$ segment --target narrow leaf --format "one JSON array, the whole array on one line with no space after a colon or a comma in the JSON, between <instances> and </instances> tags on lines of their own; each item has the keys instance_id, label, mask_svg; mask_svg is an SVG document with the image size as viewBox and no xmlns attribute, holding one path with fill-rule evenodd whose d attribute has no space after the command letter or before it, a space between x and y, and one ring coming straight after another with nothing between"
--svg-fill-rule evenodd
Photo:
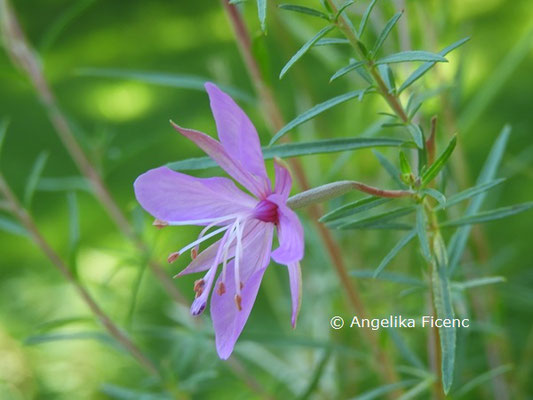
<instances>
[{"instance_id":1,"label":"narrow leaf","mask_svg":"<svg viewBox=\"0 0 533 400\"><path fill-rule=\"evenodd\" d=\"M430 388L434 381L434 380L433 376L421 382L408 391L403 394L402 396L398 397L398 400L409 400L417 398L419 398L420 393L422 393Z\"/></svg>"},{"instance_id":2,"label":"narrow leaf","mask_svg":"<svg viewBox=\"0 0 533 400\"><path fill-rule=\"evenodd\" d=\"M382 77L387 88L389 93L393 93L396 91L395 82L394 76L392 70L389 65L385 64L380 64L382 65L378 65L378 69Z\"/></svg>"},{"instance_id":3,"label":"narrow leaf","mask_svg":"<svg viewBox=\"0 0 533 400\"><path fill-rule=\"evenodd\" d=\"M432 188L426 188L421 191L421 193L428 195L436 200L441 208L445 207L447 203L446 201L446 197L440 192L439 191Z\"/></svg>"},{"instance_id":4,"label":"narrow leaf","mask_svg":"<svg viewBox=\"0 0 533 400\"><path fill-rule=\"evenodd\" d=\"M495 142L476 182L479 185L490 182L495 178L496 172L503 156L510 133L510 128L506 125ZM454 272L464 251L470 231L471 227L468 225L458 229L456 233L451 238L448 250L449 256L449 269L451 275ZM466 211L465 216L473 215L478 212L487 193L483 193L473 198Z\"/></svg>"},{"instance_id":5,"label":"narrow leaf","mask_svg":"<svg viewBox=\"0 0 533 400\"><path fill-rule=\"evenodd\" d=\"M475 186L460 192L447 198L445 204L441 204L434 209L439 210L443 208L446 208L464 201L483 193L493 188L506 181L506 178L501 178L479 185Z\"/></svg>"},{"instance_id":6,"label":"narrow leaf","mask_svg":"<svg viewBox=\"0 0 533 400\"><path fill-rule=\"evenodd\" d=\"M326 139L310 142L290 143L271 146L262 148L263 152L263 156L265 160L271 159L275 157L287 158L299 156L342 152L366 148L381 147L398 147L404 145L406 142L398 139L380 138L359 138L346 138ZM196 170L216 167L217 165L210 157L198 157L174 162L167 164L168 167L177 171L186 170Z\"/></svg>"},{"instance_id":7,"label":"narrow leaf","mask_svg":"<svg viewBox=\"0 0 533 400\"><path fill-rule=\"evenodd\" d=\"M422 131L419 125L412 123L407 124L407 128L413 139L413 140L419 149L423 149L424 145L424 136Z\"/></svg>"},{"instance_id":8,"label":"narrow leaf","mask_svg":"<svg viewBox=\"0 0 533 400\"><path fill-rule=\"evenodd\" d=\"M460 290L465 290L470 288L482 286L499 283L506 282L505 277L499 276L494 276L492 277L486 277L460 282L452 282L452 288Z\"/></svg>"},{"instance_id":9,"label":"narrow leaf","mask_svg":"<svg viewBox=\"0 0 533 400\"><path fill-rule=\"evenodd\" d=\"M91 190L89 182L85 178L76 176L71 177L51 178L41 178L37 185L37 190L42 191L67 191L80 190L89 192Z\"/></svg>"},{"instance_id":10,"label":"narrow leaf","mask_svg":"<svg viewBox=\"0 0 533 400\"><path fill-rule=\"evenodd\" d=\"M316 34L299 49L287 63L280 72L279 79L281 79L292 66L296 62L321 38L331 31L335 26L329 25L322 29Z\"/></svg>"},{"instance_id":11,"label":"narrow leaf","mask_svg":"<svg viewBox=\"0 0 533 400\"><path fill-rule=\"evenodd\" d=\"M400 172L388 159L383 156L380 152L373 150L374 155L377 157L379 162L391 177L397 184L400 188L405 189L408 187L401 181L400 176L401 176Z\"/></svg>"},{"instance_id":12,"label":"narrow leaf","mask_svg":"<svg viewBox=\"0 0 533 400\"><path fill-rule=\"evenodd\" d=\"M373 216L367 217L362 218L354 221L344 223L337 228L341 229L360 229L373 227L374 228L381 228L383 224L409 214L415 211L415 206L407 206L384 212Z\"/></svg>"},{"instance_id":13,"label":"narrow leaf","mask_svg":"<svg viewBox=\"0 0 533 400\"><path fill-rule=\"evenodd\" d=\"M416 230L420 244L421 249L423 255L426 260L430 261L432 258L429 246L429 242L427 237L426 228L427 223L422 203L417 206L416 213Z\"/></svg>"},{"instance_id":14,"label":"narrow leaf","mask_svg":"<svg viewBox=\"0 0 533 400\"><path fill-rule=\"evenodd\" d=\"M423 281L412 277L401 274L395 273L383 272L376 277L374 277L375 271L373 270L352 270L349 275L359 278L364 278L375 279L383 281L393 282L394 283L412 285L420 287L425 287L426 285Z\"/></svg>"},{"instance_id":15,"label":"narrow leaf","mask_svg":"<svg viewBox=\"0 0 533 400\"><path fill-rule=\"evenodd\" d=\"M83 68L76 71L77 75L95 77L131 80L159 86L176 88L197 90L205 92L204 84L211 79L192 75L175 74L153 71L144 71L123 69L107 68ZM233 97L237 99L251 103L255 101L254 97L247 93L235 87L217 83L218 86Z\"/></svg>"},{"instance_id":16,"label":"narrow leaf","mask_svg":"<svg viewBox=\"0 0 533 400\"><path fill-rule=\"evenodd\" d=\"M350 43L347 39L341 38L322 38L315 43L315 47L331 45L346 45Z\"/></svg>"},{"instance_id":17,"label":"narrow leaf","mask_svg":"<svg viewBox=\"0 0 533 400\"><path fill-rule=\"evenodd\" d=\"M372 0L371 2L365 11L361 20L358 32L358 36L361 37L363 34L367 24L372 11L377 1L378 0Z\"/></svg>"},{"instance_id":18,"label":"narrow leaf","mask_svg":"<svg viewBox=\"0 0 533 400\"><path fill-rule=\"evenodd\" d=\"M433 67L437 62L427 62L415 70L403 83L398 90L398 93L402 93L405 89L411 85ZM459 47L465 43L471 38L467 37L458 41L447 47L437 54L443 57L455 49Z\"/></svg>"},{"instance_id":19,"label":"narrow leaf","mask_svg":"<svg viewBox=\"0 0 533 400\"><path fill-rule=\"evenodd\" d=\"M288 132L292 129L313 118L319 114L337 105L352 99L360 96L366 92L363 90L356 90L337 96L315 106L301 114L291 121L276 133L270 142L269 146L273 144Z\"/></svg>"},{"instance_id":20,"label":"narrow leaf","mask_svg":"<svg viewBox=\"0 0 533 400\"><path fill-rule=\"evenodd\" d=\"M335 16L334 20L337 21L339 17L345 10L347 8L351 5L355 3L355 0L346 0L345 3L340 6ZM355 33L357 33L356 31Z\"/></svg>"},{"instance_id":21,"label":"narrow leaf","mask_svg":"<svg viewBox=\"0 0 533 400\"><path fill-rule=\"evenodd\" d=\"M500 219L514 215L528 210L533 208L533 202L528 202L526 203L520 204L487 211L472 215L464 216L454 220L443 222L445 223L440 224L441 227L448 227L468 225L489 222L495 220Z\"/></svg>"},{"instance_id":22,"label":"narrow leaf","mask_svg":"<svg viewBox=\"0 0 533 400\"><path fill-rule=\"evenodd\" d=\"M282 4L278 6L278 7L282 9L295 12L309 15L321 18L329 21L329 16L324 13L318 10L316 10L312 8L296 5L290 4Z\"/></svg>"},{"instance_id":23,"label":"narrow leaf","mask_svg":"<svg viewBox=\"0 0 533 400\"><path fill-rule=\"evenodd\" d=\"M404 11L401 11L396 14L389 20L380 34L377 39L371 54L377 54L377 53L387 38L391 31L394 26L402 15Z\"/></svg>"},{"instance_id":24,"label":"narrow leaf","mask_svg":"<svg viewBox=\"0 0 533 400\"><path fill-rule=\"evenodd\" d=\"M330 82L342 76L343 76L349 72L354 70L364 65L365 63L361 61L356 61L358 62L353 62L335 72L330 79Z\"/></svg>"},{"instance_id":25,"label":"narrow leaf","mask_svg":"<svg viewBox=\"0 0 533 400\"><path fill-rule=\"evenodd\" d=\"M456 136L454 136L446 148L439 156L431 166L425 172L422 177L422 186L425 186L431 182L438 174L444 166L451 155L456 145Z\"/></svg>"},{"instance_id":26,"label":"narrow leaf","mask_svg":"<svg viewBox=\"0 0 533 400\"><path fill-rule=\"evenodd\" d=\"M22 236L27 236L28 234L25 228L17 222L7 218L0 216L0 230L4 231L11 234Z\"/></svg>"},{"instance_id":27,"label":"narrow leaf","mask_svg":"<svg viewBox=\"0 0 533 400\"><path fill-rule=\"evenodd\" d=\"M377 60L375 63L376 65L383 64L424 61L429 62L447 62L447 59L440 55L426 51L414 50L412 51L405 51L389 55Z\"/></svg>"},{"instance_id":28,"label":"narrow leaf","mask_svg":"<svg viewBox=\"0 0 533 400\"><path fill-rule=\"evenodd\" d=\"M266 30L266 20L267 4L267 0L256 0L257 2L258 16L260 22L261 28L261 29L264 33Z\"/></svg>"},{"instance_id":29,"label":"narrow leaf","mask_svg":"<svg viewBox=\"0 0 533 400\"><path fill-rule=\"evenodd\" d=\"M9 120L6 118L5 118L1 121L0 122L0 152L1 152L7 131L7 129L9 125Z\"/></svg>"},{"instance_id":30,"label":"narrow leaf","mask_svg":"<svg viewBox=\"0 0 533 400\"><path fill-rule=\"evenodd\" d=\"M496 376L509 372L513 369L513 365L502 365L479 375L467 383L454 393L454 398L459 398L463 396L469 392L473 389L487 382L493 381Z\"/></svg>"},{"instance_id":31,"label":"narrow leaf","mask_svg":"<svg viewBox=\"0 0 533 400\"><path fill-rule=\"evenodd\" d=\"M329 222L337 219L342 218L353 215L357 213L363 212L388 202L392 199L370 196L342 206L326 214L320 218L319 222Z\"/></svg>"},{"instance_id":32,"label":"narrow leaf","mask_svg":"<svg viewBox=\"0 0 533 400\"><path fill-rule=\"evenodd\" d=\"M403 237L384 258L376 269L374 273L374 278L378 277L383 270L398 253L413 239L416 234L415 229Z\"/></svg>"},{"instance_id":33,"label":"narrow leaf","mask_svg":"<svg viewBox=\"0 0 533 400\"><path fill-rule=\"evenodd\" d=\"M434 303L438 319L453 319L454 315L451 296L450 285L447 272L448 264L448 259L445 247L441 237L439 235L434 241L434 252L435 256L432 265L432 279ZM452 327L443 327L439 329L441 349L441 357L442 383L445 394L449 393L453 380L453 376L455 360L456 340L456 328Z\"/></svg>"},{"instance_id":34,"label":"narrow leaf","mask_svg":"<svg viewBox=\"0 0 533 400\"><path fill-rule=\"evenodd\" d=\"M40 153L34 163L26 184L24 194L23 201L24 205L28 208L30 207L31 201L38 184L40 178L44 169L49 153L45 151Z\"/></svg>"},{"instance_id":35,"label":"narrow leaf","mask_svg":"<svg viewBox=\"0 0 533 400\"><path fill-rule=\"evenodd\" d=\"M384 398L386 394L394 391L414 384L419 381L415 379L411 379L389 384L383 385L362 394L352 399L353 400L369 400L380 399Z\"/></svg>"}]
</instances>

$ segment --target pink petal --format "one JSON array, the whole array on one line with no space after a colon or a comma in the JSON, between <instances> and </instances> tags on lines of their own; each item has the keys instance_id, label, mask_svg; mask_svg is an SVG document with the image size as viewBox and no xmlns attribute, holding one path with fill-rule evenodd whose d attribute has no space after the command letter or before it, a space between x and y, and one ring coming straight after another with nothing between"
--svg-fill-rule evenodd
<instances>
[{"instance_id":1,"label":"pink petal","mask_svg":"<svg viewBox=\"0 0 533 400\"><path fill-rule=\"evenodd\" d=\"M280 195L285 202L290 194L292 183L292 179L290 173L286 167L275 159L274 158L275 176L275 184L274 193Z\"/></svg>"},{"instance_id":2,"label":"pink petal","mask_svg":"<svg viewBox=\"0 0 533 400\"><path fill-rule=\"evenodd\" d=\"M304 251L304 239L303 228L296 214L286 204L281 195L273 194L266 199L278 205L279 220L278 229L278 239L280 246L272 252L272 257L277 263L287 265L291 263L300 261L303 257Z\"/></svg>"},{"instance_id":3,"label":"pink petal","mask_svg":"<svg viewBox=\"0 0 533 400\"><path fill-rule=\"evenodd\" d=\"M234 214L244 214L253 209L257 203L255 199L240 190L230 179L218 177L212 178L196 178L171 170L166 167L160 167L148 171L137 178L134 184L135 195L142 207L156 218L168 222L182 222L218 218ZM194 225L203 225L199 223Z\"/></svg>"},{"instance_id":4,"label":"pink petal","mask_svg":"<svg viewBox=\"0 0 533 400\"><path fill-rule=\"evenodd\" d=\"M256 129L250 120L241 108L235 103L231 97L219 89L215 84L209 82L204 85L209 95L212 112L216 123L218 135L221 143L229 156L239 161L244 168L262 180L265 187L265 195L269 193L270 183L266 171L259 139Z\"/></svg>"},{"instance_id":5,"label":"pink petal","mask_svg":"<svg viewBox=\"0 0 533 400\"><path fill-rule=\"evenodd\" d=\"M213 292L211 300L211 315L215 332L216 347L220 358L225 359L229 358L249 316L257 295L262 278L269 262L272 238L272 224L265 224L266 231L259 245L250 247L243 257L241 275L243 286L241 290L242 303L241 301L242 310L238 310L234 300L235 291L234 264L232 260L227 266L226 279L225 283L226 291L223 295ZM219 276L217 283L221 282L223 277Z\"/></svg>"},{"instance_id":6,"label":"pink petal","mask_svg":"<svg viewBox=\"0 0 533 400\"><path fill-rule=\"evenodd\" d=\"M292 302L292 314L291 323L293 328L295 328L296 324L297 317L300 309L301 304L302 290L302 281L301 270L299 262L295 262L287 265L288 269L289 276L289 280Z\"/></svg>"},{"instance_id":7,"label":"pink petal","mask_svg":"<svg viewBox=\"0 0 533 400\"><path fill-rule=\"evenodd\" d=\"M183 135L192 141L208 155L223 169L231 176L240 183L252 193L258 197L264 197L265 189L265 185L263 181L253 175L241 164L239 160L233 158L227 153L222 144L204 133L197 131L184 128L179 126L171 121L172 126Z\"/></svg>"}]
</instances>

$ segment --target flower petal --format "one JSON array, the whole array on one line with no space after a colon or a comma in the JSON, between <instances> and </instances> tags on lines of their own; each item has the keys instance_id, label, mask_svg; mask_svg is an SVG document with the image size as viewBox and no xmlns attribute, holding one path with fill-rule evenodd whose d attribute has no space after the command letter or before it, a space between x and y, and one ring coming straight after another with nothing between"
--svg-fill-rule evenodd
<instances>
[{"instance_id":1,"label":"flower petal","mask_svg":"<svg viewBox=\"0 0 533 400\"><path fill-rule=\"evenodd\" d=\"M270 182L267 175L259 139L256 129L246 114L234 101L229 95L220 90L217 86L209 82L204 85L209 95L212 112L216 123L218 135L221 143L228 154L233 158L240 161L243 167L262 180L265 186L265 195L269 194L270 188Z\"/></svg>"},{"instance_id":2,"label":"flower petal","mask_svg":"<svg viewBox=\"0 0 533 400\"><path fill-rule=\"evenodd\" d=\"M289 170L281 163L274 159L275 175L275 184L274 193L279 195L286 201L290 193L291 188L292 184L292 179Z\"/></svg>"},{"instance_id":3,"label":"flower petal","mask_svg":"<svg viewBox=\"0 0 533 400\"><path fill-rule=\"evenodd\" d=\"M267 231L257 246L251 246L245 254L241 263L241 276L243 283L241 291L241 310L239 311L234 300L235 289L234 268L234 260L227 265L225 285L226 290L224 294L213 293L211 299L211 315L215 332L216 347L220 358L225 359L229 358L249 316L257 295L262 278L269 262L272 238L272 224L265 224ZM217 284L222 281L222 276L219 276Z\"/></svg>"},{"instance_id":4,"label":"flower petal","mask_svg":"<svg viewBox=\"0 0 533 400\"><path fill-rule=\"evenodd\" d=\"M239 160L233 158L227 153L222 144L206 134L201 132L184 128L171 121L172 126L183 135L195 143L199 147L219 165L223 169L231 176L240 183L252 193L258 197L264 197L265 188L264 182L253 175L241 164Z\"/></svg>"},{"instance_id":5,"label":"flower petal","mask_svg":"<svg viewBox=\"0 0 533 400\"><path fill-rule=\"evenodd\" d=\"M277 263L287 265L290 263L299 261L303 258L304 250L304 239L303 228L296 214L286 204L281 195L273 194L268 197L268 200L273 202L278 205L279 220L278 229L278 239L280 246L272 252L272 257Z\"/></svg>"},{"instance_id":6,"label":"flower petal","mask_svg":"<svg viewBox=\"0 0 533 400\"><path fill-rule=\"evenodd\" d=\"M287 265L288 269L289 277L289 281L291 293L292 303L292 314L291 323L293 328L295 328L296 324L297 317L300 309L301 304L302 290L302 281L301 270L299 262L295 262Z\"/></svg>"},{"instance_id":7,"label":"flower petal","mask_svg":"<svg viewBox=\"0 0 533 400\"><path fill-rule=\"evenodd\" d=\"M134 184L135 195L142 207L156 218L171 223L185 223L189 221L207 220L236 214L240 215L248 212L256 206L257 200L240 190L230 179L218 177L212 178L196 178L171 170L166 167L160 167L148 171L137 178ZM197 225L208 225L200 223L193 223Z\"/></svg>"}]
</instances>

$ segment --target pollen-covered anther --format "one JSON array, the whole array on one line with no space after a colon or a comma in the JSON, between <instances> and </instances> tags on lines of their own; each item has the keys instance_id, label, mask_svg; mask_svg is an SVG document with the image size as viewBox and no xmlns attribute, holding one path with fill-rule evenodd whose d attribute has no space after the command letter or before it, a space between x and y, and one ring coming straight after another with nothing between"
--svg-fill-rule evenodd
<instances>
[{"instance_id":1,"label":"pollen-covered anther","mask_svg":"<svg viewBox=\"0 0 533 400\"><path fill-rule=\"evenodd\" d=\"M235 302L238 310L241 311L242 311L242 299L240 295L238 294L236 294L235 297Z\"/></svg>"},{"instance_id":2,"label":"pollen-covered anther","mask_svg":"<svg viewBox=\"0 0 533 400\"><path fill-rule=\"evenodd\" d=\"M179 258L180 254L179 252L173 252L168 256L167 260L169 264L174 262L175 261Z\"/></svg>"},{"instance_id":3,"label":"pollen-covered anther","mask_svg":"<svg viewBox=\"0 0 533 400\"><path fill-rule=\"evenodd\" d=\"M217 290L217 294L219 295L223 295L226 291L225 284L222 282L221 281L218 285Z\"/></svg>"},{"instance_id":4,"label":"pollen-covered anther","mask_svg":"<svg viewBox=\"0 0 533 400\"><path fill-rule=\"evenodd\" d=\"M191 251L191 258L192 260L196 259L196 258L198 254L198 250L195 248L194 247Z\"/></svg>"},{"instance_id":5,"label":"pollen-covered anther","mask_svg":"<svg viewBox=\"0 0 533 400\"><path fill-rule=\"evenodd\" d=\"M199 279L194 282L194 287L193 289L196 294L196 297L200 296L203 292L205 286L205 282L204 279Z\"/></svg>"},{"instance_id":6,"label":"pollen-covered anther","mask_svg":"<svg viewBox=\"0 0 533 400\"><path fill-rule=\"evenodd\" d=\"M159 229L161 229L169 225L168 224L168 223L164 221L159 219L155 219L152 224L154 226Z\"/></svg>"}]
</instances>

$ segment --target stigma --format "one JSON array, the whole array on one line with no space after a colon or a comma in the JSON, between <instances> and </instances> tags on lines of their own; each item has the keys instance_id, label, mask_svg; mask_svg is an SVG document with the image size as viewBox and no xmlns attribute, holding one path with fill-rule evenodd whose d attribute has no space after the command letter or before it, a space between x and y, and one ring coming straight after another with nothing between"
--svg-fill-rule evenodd
<instances>
[{"instance_id":1,"label":"stigma","mask_svg":"<svg viewBox=\"0 0 533 400\"><path fill-rule=\"evenodd\" d=\"M257 219L264 222L268 222L276 224L279 222L278 206L274 203L268 200L264 199L259 202L255 207L253 216Z\"/></svg>"}]
</instances>

